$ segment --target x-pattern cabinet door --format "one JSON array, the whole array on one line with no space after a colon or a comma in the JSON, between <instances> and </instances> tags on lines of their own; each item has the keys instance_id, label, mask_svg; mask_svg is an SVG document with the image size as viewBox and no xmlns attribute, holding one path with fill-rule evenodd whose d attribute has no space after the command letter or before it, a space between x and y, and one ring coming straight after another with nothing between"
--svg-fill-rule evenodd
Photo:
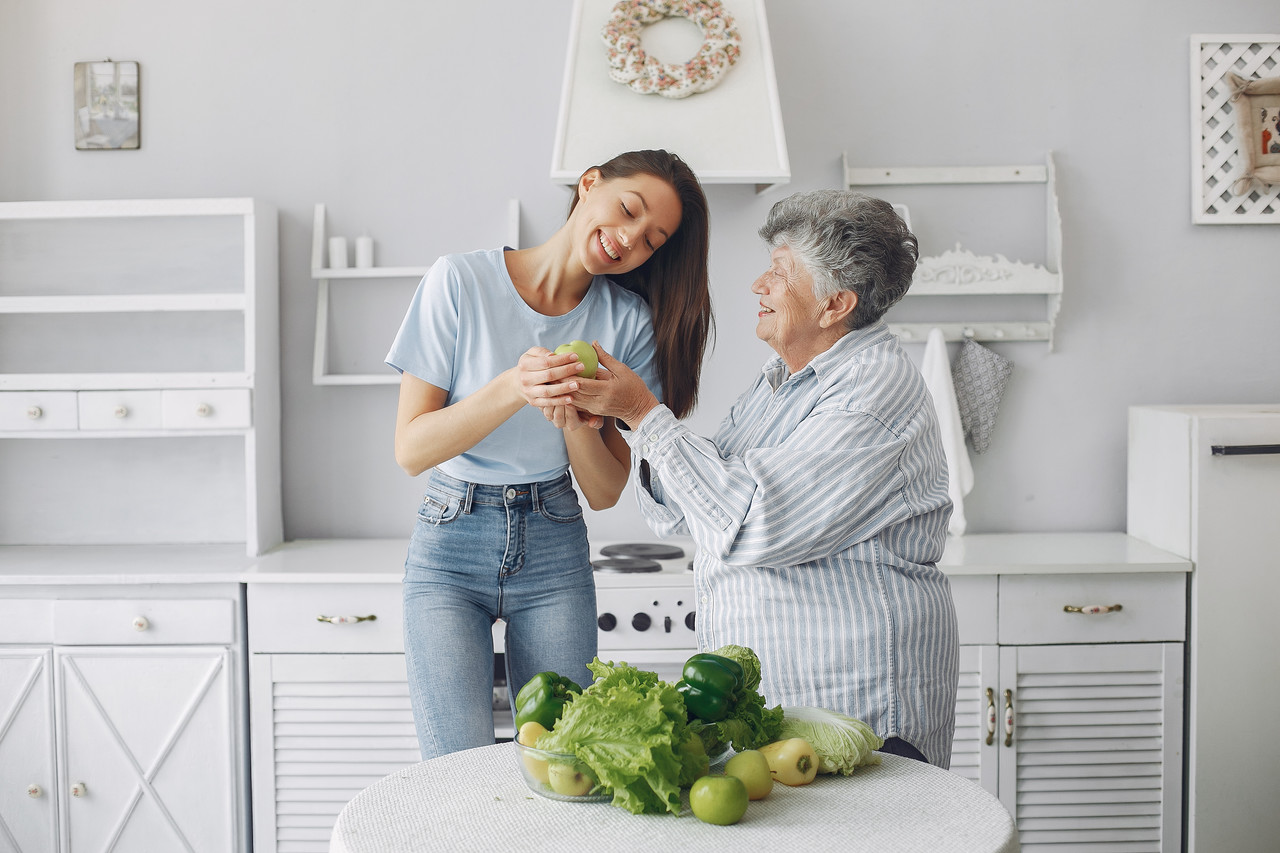
<instances>
[{"instance_id":1,"label":"x-pattern cabinet door","mask_svg":"<svg viewBox=\"0 0 1280 853\"><path fill-rule=\"evenodd\" d=\"M58 756L62 781L63 853L86 851L228 851L236 848L236 824L233 746L231 742L234 697L230 650L204 647L94 648L56 649Z\"/></svg>"},{"instance_id":2,"label":"x-pattern cabinet door","mask_svg":"<svg viewBox=\"0 0 1280 853\"><path fill-rule=\"evenodd\" d=\"M57 843L57 786L55 776L55 752L52 721L53 711L52 649L0 649L0 851L7 853L32 853L55 850Z\"/></svg>"}]
</instances>

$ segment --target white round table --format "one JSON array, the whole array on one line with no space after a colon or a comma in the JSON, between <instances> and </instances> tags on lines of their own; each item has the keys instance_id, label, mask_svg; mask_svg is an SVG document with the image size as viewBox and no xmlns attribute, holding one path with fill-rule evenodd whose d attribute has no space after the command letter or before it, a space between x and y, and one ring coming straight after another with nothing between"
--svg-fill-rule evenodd
<instances>
[{"instance_id":1,"label":"white round table","mask_svg":"<svg viewBox=\"0 0 1280 853\"><path fill-rule=\"evenodd\" d=\"M575 850L633 851L694 850L787 850L794 849L923 853L1016 853L1020 850L1016 828L1008 812L992 795L965 778L910 759L884 754L882 765L863 767L850 777L821 775L810 785L792 789L777 783L769 797L751 803L744 818L734 826L707 825L693 816L686 803L680 815L634 815L609 803L567 803L540 797L527 788L517 768L514 746L505 743L456 753L414 765L379 780L356 796L340 813L331 838L330 853L409 853L419 851L503 851L507 853L562 853Z\"/></svg>"}]
</instances>

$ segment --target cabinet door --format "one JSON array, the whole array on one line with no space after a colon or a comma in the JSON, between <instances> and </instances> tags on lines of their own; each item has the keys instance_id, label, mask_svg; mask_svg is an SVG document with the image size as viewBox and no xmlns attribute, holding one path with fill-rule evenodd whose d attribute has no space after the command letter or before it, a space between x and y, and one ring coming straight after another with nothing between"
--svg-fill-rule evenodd
<instances>
[{"instance_id":1,"label":"cabinet door","mask_svg":"<svg viewBox=\"0 0 1280 853\"><path fill-rule=\"evenodd\" d=\"M250 658L250 693L252 748L254 850L258 853L326 853L338 813L357 793L383 777L421 760L410 706L403 654L252 654Z\"/></svg>"},{"instance_id":2,"label":"cabinet door","mask_svg":"<svg viewBox=\"0 0 1280 853\"><path fill-rule=\"evenodd\" d=\"M1013 721L1010 746L1004 747L1003 729L997 733L1000 746L999 797L1016 819L1023 851L1072 849L1077 850L1177 851L1180 847L1182 695L1182 643L1001 647L1000 652L1000 686L1009 692Z\"/></svg>"},{"instance_id":3,"label":"cabinet door","mask_svg":"<svg viewBox=\"0 0 1280 853\"><path fill-rule=\"evenodd\" d=\"M212 851L223 852L237 849L237 832L231 655L226 648L193 647L101 648L60 648L55 653L57 671L59 764L61 769L63 850Z\"/></svg>"},{"instance_id":4,"label":"cabinet door","mask_svg":"<svg viewBox=\"0 0 1280 853\"><path fill-rule=\"evenodd\" d=\"M975 646L960 646L960 663L956 710L956 725L950 766L950 770L975 782L993 794L997 794L998 753L996 736L999 711L998 698L998 649L995 645Z\"/></svg>"},{"instance_id":5,"label":"cabinet door","mask_svg":"<svg viewBox=\"0 0 1280 853\"><path fill-rule=\"evenodd\" d=\"M0 852L33 853L55 850L57 841L57 791L53 729L52 651L48 649L0 649Z\"/></svg>"}]
</instances>

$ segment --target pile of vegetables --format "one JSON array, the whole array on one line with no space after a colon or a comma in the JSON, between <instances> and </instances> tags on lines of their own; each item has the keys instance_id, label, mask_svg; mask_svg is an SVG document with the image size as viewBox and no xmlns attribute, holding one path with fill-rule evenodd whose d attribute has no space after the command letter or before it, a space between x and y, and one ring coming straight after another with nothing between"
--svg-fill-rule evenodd
<instances>
[{"instance_id":1,"label":"pile of vegetables","mask_svg":"<svg viewBox=\"0 0 1280 853\"><path fill-rule=\"evenodd\" d=\"M549 752L572 754L589 769L601 789L612 794L613 804L634 813L680 813L682 789L706 782L711 756L720 756L730 745L739 754L758 751L766 758L773 779L787 785L805 785L819 773L852 774L857 767L879 763L878 748L884 743L865 723L834 711L810 707L767 707L759 689L761 673L759 657L748 647L731 645L689 657L675 685L626 663L602 662L598 657L587 665L595 679L585 689L554 673L539 673L516 694L516 722L523 743ZM527 733L532 733L537 742L526 743Z\"/></svg>"}]
</instances>

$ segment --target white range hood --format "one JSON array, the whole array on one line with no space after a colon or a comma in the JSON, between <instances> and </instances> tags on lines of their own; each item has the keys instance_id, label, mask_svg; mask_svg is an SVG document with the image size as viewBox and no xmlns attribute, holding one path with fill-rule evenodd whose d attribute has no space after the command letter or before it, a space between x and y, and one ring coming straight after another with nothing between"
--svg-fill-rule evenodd
<instances>
[{"instance_id":1,"label":"white range hood","mask_svg":"<svg viewBox=\"0 0 1280 853\"><path fill-rule=\"evenodd\" d=\"M662 148L674 152L688 162L703 183L753 183L759 192L791 179L763 0L722 0L725 11L733 17L741 38L741 56L712 89L679 99L639 94L611 79L601 31L615 4L614 0L575 0L568 43L566 67L551 169L552 181L572 185L584 170L629 149ZM646 52L670 63L682 63L698 51L697 29L689 20L672 17L645 28L641 36Z\"/></svg>"}]
</instances>

